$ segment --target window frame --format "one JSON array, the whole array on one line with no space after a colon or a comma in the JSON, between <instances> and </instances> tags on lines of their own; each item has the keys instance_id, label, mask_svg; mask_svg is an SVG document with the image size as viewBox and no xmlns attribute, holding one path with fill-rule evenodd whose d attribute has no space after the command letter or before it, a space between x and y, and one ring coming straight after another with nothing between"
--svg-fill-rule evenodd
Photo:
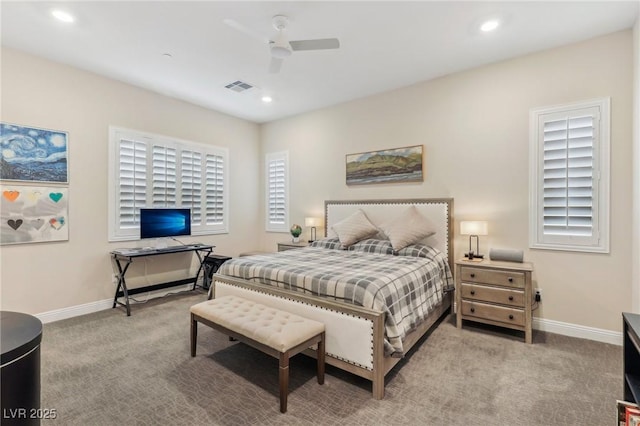
<instances>
[{"instance_id":1,"label":"window frame","mask_svg":"<svg viewBox=\"0 0 640 426\"><path fill-rule=\"evenodd\" d=\"M266 232L277 232L286 233L290 232L289 225L289 156L288 151L282 151L278 152L268 153L265 156L265 169L264 173L265 179L265 228ZM270 174L270 162L279 161L284 161L284 218L283 223L273 223L270 219L270 206L271 202L270 193L270 187L271 183Z\"/></svg>"},{"instance_id":2,"label":"window frame","mask_svg":"<svg viewBox=\"0 0 640 426\"><path fill-rule=\"evenodd\" d=\"M207 189L207 176L206 161L208 156L218 156L223 158L222 187L223 210L221 223L206 225L207 210L206 203L200 207L201 222L197 224L193 223L194 214L192 210L192 230L191 235L206 235L225 234L229 232L229 157L228 148L198 143L136 130L128 129L109 125L108 190L108 241L130 241L139 239L139 226L122 226L121 222L119 189L120 190L120 142L126 139L145 144L145 204L136 208L170 207L183 208L192 208L192 205L182 203L182 164L181 160L183 150L201 153L203 167L201 173L201 198L206 201ZM161 206L154 202L153 170L154 146L175 149L176 166L175 171L175 204L171 203Z\"/></svg>"},{"instance_id":3,"label":"window frame","mask_svg":"<svg viewBox=\"0 0 640 426\"><path fill-rule=\"evenodd\" d=\"M530 129L529 144L529 168L530 172L529 187L530 210L529 215L529 247L533 249L602 253L610 253L610 227L609 223L610 209L610 97L579 102L531 109L529 120ZM541 129L545 122L550 122L552 116L563 115L570 119L573 112L594 110L594 129L592 159L592 228L593 234L589 236L544 234L544 133Z\"/></svg>"}]
</instances>

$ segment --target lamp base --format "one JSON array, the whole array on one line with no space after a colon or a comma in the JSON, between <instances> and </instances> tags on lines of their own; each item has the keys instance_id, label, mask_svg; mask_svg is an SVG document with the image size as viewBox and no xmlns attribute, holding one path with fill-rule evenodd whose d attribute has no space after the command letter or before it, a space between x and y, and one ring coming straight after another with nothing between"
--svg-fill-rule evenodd
<instances>
[{"instance_id":1,"label":"lamp base","mask_svg":"<svg viewBox=\"0 0 640 426\"><path fill-rule=\"evenodd\" d=\"M469 260L478 259L483 259L484 257L485 256L481 254L477 254L471 251L472 252L466 253L464 254L465 258L468 258Z\"/></svg>"}]
</instances>

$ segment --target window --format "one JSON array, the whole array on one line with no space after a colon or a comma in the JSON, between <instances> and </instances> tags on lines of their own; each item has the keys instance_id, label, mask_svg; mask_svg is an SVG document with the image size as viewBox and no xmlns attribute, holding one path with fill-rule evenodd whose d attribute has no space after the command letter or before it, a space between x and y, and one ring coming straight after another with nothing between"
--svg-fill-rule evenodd
<instances>
[{"instance_id":1,"label":"window","mask_svg":"<svg viewBox=\"0 0 640 426\"><path fill-rule=\"evenodd\" d=\"M228 233L228 180L227 175L228 153L227 149L119 128L110 127L109 178L109 241L139 239L139 212L141 207L180 207L191 208L193 235Z\"/></svg>"},{"instance_id":2,"label":"window","mask_svg":"<svg viewBox=\"0 0 640 426\"><path fill-rule=\"evenodd\" d=\"M609 253L609 98L575 104L535 109L530 112L530 248Z\"/></svg>"},{"instance_id":3,"label":"window","mask_svg":"<svg viewBox=\"0 0 640 426\"><path fill-rule=\"evenodd\" d=\"M272 232L289 232L288 223L288 152L266 154L265 168L266 178L266 230Z\"/></svg>"}]
</instances>

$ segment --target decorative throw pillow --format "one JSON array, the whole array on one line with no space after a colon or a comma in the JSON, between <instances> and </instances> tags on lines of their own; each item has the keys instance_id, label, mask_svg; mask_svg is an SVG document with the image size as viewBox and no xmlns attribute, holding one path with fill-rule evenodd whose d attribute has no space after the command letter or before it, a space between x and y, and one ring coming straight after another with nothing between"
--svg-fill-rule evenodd
<instances>
[{"instance_id":1,"label":"decorative throw pillow","mask_svg":"<svg viewBox=\"0 0 640 426\"><path fill-rule=\"evenodd\" d=\"M394 253L393 249L389 240L372 239L371 238L365 239L355 243L348 248L351 251L366 253L379 254L391 255Z\"/></svg>"},{"instance_id":2,"label":"decorative throw pillow","mask_svg":"<svg viewBox=\"0 0 640 426\"><path fill-rule=\"evenodd\" d=\"M430 246L422 244L412 244L401 249L394 253L399 256L420 257L432 259L439 253L439 251Z\"/></svg>"},{"instance_id":3,"label":"decorative throw pillow","mask_svg":"<svg viewBox=\"0 0 640 426\"><path fill-rule=\"evenodd\" d=\"M313 241L310 245L312 247L331 249L345 249L345 247L341 244L339 239L337 238L326 238L322 239Z\"/></svg>"},{"instance_id":4,"label":"decorative throw pillow","mask_svg":"<svg viewBox=\"0 0 640 426\"><path fill-rule=\"evenodd\" d=\"M391 242L393 248L396 252L409 245L417 243L423 239L435 234L429 221L417 210L415 206L411 206L404 210L402 214L393 220L384 224L380 227L384 233Z\"/></svg>"},{"instance_id":5,"label":"decorative throw pillow","mask_svg":"<svg viewBox=\"0 0 640 426\"><path fill-rule=\"evenodd\" d=\"M359 209L353 214L332 226L333 231L336 233L342 245L349 246L358 241L371 237L377 233L378 233L378 228L371 223L363 211Z\"/></svg>"}]
</instances>

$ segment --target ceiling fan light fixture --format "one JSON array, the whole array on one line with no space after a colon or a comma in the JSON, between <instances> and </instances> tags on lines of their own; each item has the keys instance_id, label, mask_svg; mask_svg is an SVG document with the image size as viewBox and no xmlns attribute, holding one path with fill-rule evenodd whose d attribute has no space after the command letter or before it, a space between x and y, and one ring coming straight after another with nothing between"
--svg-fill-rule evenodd
<instances>
[{"instance_id":1,"label":"ceiling fan light fixture","mask_svg":"<svg viewBox=\"0 0 640 426\"><path fill-rule=\"evenodd\" d=\"M281 45L273 44L271 47L271 55L274 57L282 59L288 57L292 54L292 52L291 48L287 45L283 46Z\"/></svg>"}]
</instances>

